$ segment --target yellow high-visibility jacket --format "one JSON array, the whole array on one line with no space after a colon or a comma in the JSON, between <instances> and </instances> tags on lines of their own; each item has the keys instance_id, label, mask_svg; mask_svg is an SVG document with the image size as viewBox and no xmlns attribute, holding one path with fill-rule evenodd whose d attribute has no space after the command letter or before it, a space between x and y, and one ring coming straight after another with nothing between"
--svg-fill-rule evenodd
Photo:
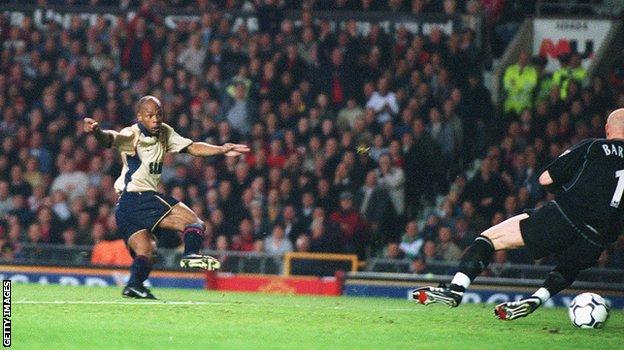
<instances>
[{"instance_id":1,"label":"yellow high-visibility jacket","mask_svg":"<svg viewBox=\"0 0 624 350\"><path fill-rule=\"evenodd\" d=\"M576 81L580 83L584 80L587 75L587 70L581 66L575 68L569 68L563 67L553 73L553 84L557 85L560 89L561 99L566 99L568 94L568 88L570 79L574 79Z\"/></svg>"},{"instance_id":2,"label":"yellow high-visibility jacket","mask_svg":"<svg viewBox=\"0 0 624 350\"><path fill-rule=\"evenodd\" d=\"M533 91L537 84L538 78L537 70L533 66L528 66L521 67L517 63L508 67L505 71L503 79L503 85L507 95L504 105L504 112L513 112L520 114L523 110L532 106L532 97Z\"/></svg>"}]
</instances>

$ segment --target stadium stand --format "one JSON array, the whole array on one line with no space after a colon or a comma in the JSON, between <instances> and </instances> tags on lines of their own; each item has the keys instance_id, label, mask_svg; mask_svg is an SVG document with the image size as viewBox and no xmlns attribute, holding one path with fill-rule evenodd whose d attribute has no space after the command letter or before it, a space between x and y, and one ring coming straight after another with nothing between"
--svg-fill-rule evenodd
<instances>
[{"instance_id":1,"label":"stadium stand","mask_svg":"<svg viewBox=\"0 0 624 350\"><path fill-rule=\"evenodd\" d=\"M622 103L621 63L609 80L619 79L619 86L596 76L586 83L540 75L540 59L523 61L536 75L518 105L504 110L493 105L481 73L490 54L499 51L505 28L496 26L511 11L499 1L316 1L312 7L297 8L297 1L152 1L138 8L137 1L50 1L46 4L119 6L138 10L134 18L100 16L88 22L75 15L63 25L51 19L38 26L31 15L20 20L0 15L0 135L0 237L3 261L26 261L54 244L60 247L95 246L104 251L119 249L119 244L100 244L117 239L113 210L117 199L112 185L121 168L115 151L99 148L93 137L82 134L81 119L89 116L106 128L119 129L133 122L134 104L141 95L152 94L163 100L166 119L181 135L213 143L248 143L254 152L241 160L230 158L195 159L183 155L164 159L162 191L188 204L207 224L206 250L284 253L292 250L332 253L355 253L362 259L400 260L400 271L425 272L429 263L440 268L440 261L457 260L468 243L485 228L549 199L536 180L543 166L582 138L604 136L603 125L607 111ZM325 20L313 21L313 10L367 10L455 15L486 15L484 40L479 41L468 24L449 34L436 27L426 34L413 34L403 28L389 34L375 22L364 32L353 19L338 29ZM179 22L172 30L155 9L161 6L180 8L200 6L200 21ZM601 257L600 267L624 268L624 238ZM259 31L253 32L243 23L234 23L225 11L247 11L257 14ZM533 264L522 251L496 254L496 263ZM160 247L173 250L182 243L175 232L161 232ZM285 10L295 10L300 17L295 21L281 17ZM99 253L91 258L94 263L106 263ZM123 256L111 260L127 263Z\"/></svg>"}]
</instances>

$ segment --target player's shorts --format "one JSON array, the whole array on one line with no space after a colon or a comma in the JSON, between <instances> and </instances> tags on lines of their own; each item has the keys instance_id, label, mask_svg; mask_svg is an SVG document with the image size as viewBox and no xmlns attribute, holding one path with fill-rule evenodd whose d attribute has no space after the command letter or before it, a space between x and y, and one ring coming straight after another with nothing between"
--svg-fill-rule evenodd
<instances>
[{"instance_id":1,"label":"player's shorts","mask_svg":"<svg viewBox=\"0 0 624 350\"><path fill-rule=\"evenodd\" d=\"M540 208L524 211L529 217L520 221L520 230L527 250L534 259L539 259L554 254L558 261L573 264L580 270L594 265L605 247L586 238L587 234L573 224L555 201L551 201Z\"/></svg>"},{"instance_id":2,"label":"player's shorts","mask_svg":"<svg viewBox=\"0 0 624 350\"><path fill-rule=\"evenodd\" d=\"M144 192L123 192L118 201L115 211L116 222L120 233L126 242L130 236L138 231L146 229L156 236L158 232L158 225L169 213L172 209L179 201L171 197L158 192L150 191Z\"/></svg>"}]
</instances>

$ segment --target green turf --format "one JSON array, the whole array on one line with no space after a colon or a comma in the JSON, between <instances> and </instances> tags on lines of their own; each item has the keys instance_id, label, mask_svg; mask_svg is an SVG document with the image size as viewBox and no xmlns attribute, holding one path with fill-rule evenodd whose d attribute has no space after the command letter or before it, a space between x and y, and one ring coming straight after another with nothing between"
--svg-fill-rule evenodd
<instances>
[{"instance_id":1,"label":"green turf","mask_svg":"<svg viewBox=\"0 0 624 350\"><path fill-rule=\"evenodd\" d=\"M164 302L156 305L121 298L119 288L39 286L13 284L13 347L17 349L192 349L469 349L623 349L624 311L612 311L611 317L605 328L600 330L585 330L572 328L565 308L543 309L527 318L509 322L500 321L493 318L490 306L463 305L456 310L437 305L425 307L404 300L369 298L293 296L261 294L209 292L196 290L158 289L154 291L162 300L203 302L203 304L171 305ZM123 302L128 304L89 304L83 303L33 304L26 301Z\"/></svg>"}]
</instances>

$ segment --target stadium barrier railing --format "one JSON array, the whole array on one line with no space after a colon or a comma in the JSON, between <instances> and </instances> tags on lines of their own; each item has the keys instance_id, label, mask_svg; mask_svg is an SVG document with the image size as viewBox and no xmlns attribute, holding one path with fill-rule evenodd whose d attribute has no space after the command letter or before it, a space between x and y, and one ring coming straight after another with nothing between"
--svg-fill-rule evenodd
<instances>
[{"instance_id":1,"label":"stadium barrier railing","mask_svg":"<svg viewBox=\"0 0 624 350\"><path fill-rule=\"evenodd\" d=\"M284 276L288 276L298 273L293 273L293 260L305 260L310 261L319 265L325 265L329 271L330 270L342 267L341 265L331 264L333 262L349 262L351 266L350 269L351 272L357 272L359 265L359 261L357 255L353 254L344 254L322 253L294 252L289 252L284 254ZM331 263L326 265L325 263L329 262Z\"/></svg>"},{"instance_id":2,"label":"stadium barrier railing","mask_svg":"<svg viewBox=\"0 0 624 350\"><path fill-rule=\"evenodd\" d=\"M247 273L276 275L285 274L292 274L292 260L307 260L312 264L317 265L323 261L334 262L345 271L353 271L360 270L370 272L415 274L410 270L411 261L407 259L391 259L369 258L364 266L363 261L359 261L355 255L314 253L288 253L288 256L258 252L224 251L205 250L204 253L214 256L222 262L222 271L233 273ZM44 244L22 244L15 258L10 261L0 261L5 264L61 266L73 266L80 267L91 266L91 246L77 246L69 247L60 245ZM486 273L493 278L535 279L542 279L553 269L553 265L500 264L492 263ZM579 275L578 281L616 283L624 283L624 269L595 267L584 271ZM179 270L178 261L182 255L181 251L173 249L158 249L156 269ZM427 269L419 275L451 275L456 271L457 262L451 261L426 261ZM333 276L335 271L330 271L326 275Z\"/></svg>"}]
</instances>

